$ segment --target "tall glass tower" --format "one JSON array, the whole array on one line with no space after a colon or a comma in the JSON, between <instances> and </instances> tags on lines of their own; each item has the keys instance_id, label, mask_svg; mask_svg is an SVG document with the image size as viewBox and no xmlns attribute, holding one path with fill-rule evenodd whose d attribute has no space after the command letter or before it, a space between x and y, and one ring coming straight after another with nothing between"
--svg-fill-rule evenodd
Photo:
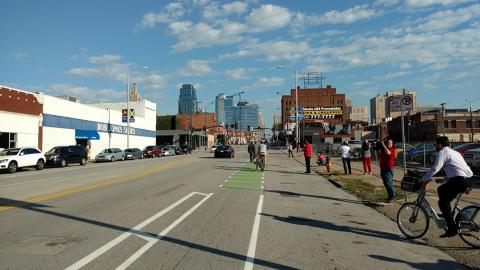
<instances>
[{"instance_id":1,"label":"tall glass tower","mask_svg":"<svg viewBox=\"0 0 480 270\"><path fill-rule=\"evenodd\" d=\"M197 113L198 111L198 103L197 99L196 90L193 84L182 84L182 88L180 90L180 94L178 102L178 114L184 114Z\"/></svg>"}]
</instances>

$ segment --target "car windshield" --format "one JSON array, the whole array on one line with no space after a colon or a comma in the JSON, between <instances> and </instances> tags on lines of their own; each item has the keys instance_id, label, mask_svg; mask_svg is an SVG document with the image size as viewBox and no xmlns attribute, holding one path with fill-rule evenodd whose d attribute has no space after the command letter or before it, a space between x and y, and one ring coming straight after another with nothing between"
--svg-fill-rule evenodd
<instances>
[{"instance_id":1,"label":"car windshield","mask_svg":"<svg viewBox=\"0 0 480 270\"><path fill-rule=\"evenodd\" d=\"M125 149L125 152L134 152L134 149Z\"/></svg>"},{"instance_id":2,"label":"car windshield","mask_svg":"<svg viewBox=\"0 0 480 270\"><path fill-rule=\"evenodd\" d=\"M229 148L229 146L227 145L221 145L216 147L218 148L216 149L221 150L228 150Z\"/></svg>"},{"instance_id":3,"label":"car windshield","mask_svg":"<svg viewBox=\"0 0 480 270\"><path fill-rule=\"evenodd\" d=\"M452 148L454 150L458 150L463 148L467 146L469 144L462 144L458 145Z\"/></svg>"},{"instance_id":4,"label":"car windshield","mask_svg":"<svg viewBox=\"0 0 480 270\"><path fill-rule=\"evenodd\" d=\"M61 149L63 149L59 147L55 147L46 152L46 154L57 154L61 153Z\"/></svg>"},{"instance_id":5,"label":"car windshield","mask_svg":"<svg viewBox=\"0 0 480 270\"><path fill-rule=\"evenodd\" d=\"M1 152L0 151L0 156L12 156L17 155L20 150L20 148L11 148L13 149L8 149Z\"/></svg>"},{"instance_id":6,"label":"car windshield","mask_svg":"<svg viewBox=\"0 0 480 270\"><path fill-rule=\"evenodd\" d=\"M111 149L105 149L101 152L104 153L113 153L113 150Z\"/></svg>"}]
</instances>

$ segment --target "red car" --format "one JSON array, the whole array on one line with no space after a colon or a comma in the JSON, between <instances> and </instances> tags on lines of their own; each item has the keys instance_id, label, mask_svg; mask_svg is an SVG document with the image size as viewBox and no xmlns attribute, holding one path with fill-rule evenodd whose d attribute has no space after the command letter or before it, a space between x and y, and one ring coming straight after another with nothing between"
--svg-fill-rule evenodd
<instances>
[{"instance_id":1,"label":"red car","mask_svg":"<svg viewBox=\"0 0 480 270\"><path fill-rule=\"evenodd\" d=\"M144 148L143 153L144 157L150 158L153 157L160 157L161 155L161 148L155 145L151 146L148 146Z\"/></svg>"},{"instance_id":2,"label":"red car","mask_svg":"<svg viewBox=\"0 0 480 270\"><path fill-rule=\"evenodd\" d=\"M458 151L463 157L465 151L477 148L480 148L480 143L466 143L457 146L451 149Z\"/></svg>"}]
</instances>

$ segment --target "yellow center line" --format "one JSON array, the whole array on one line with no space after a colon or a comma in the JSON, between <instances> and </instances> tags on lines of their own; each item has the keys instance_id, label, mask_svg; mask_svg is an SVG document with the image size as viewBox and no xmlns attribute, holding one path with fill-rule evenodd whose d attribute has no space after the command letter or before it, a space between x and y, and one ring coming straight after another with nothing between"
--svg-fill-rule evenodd
<instances>
[{"instance_id":1,"label":"yellow center line","mask_svg":"<svg viewBox=\"0 0 480 270\"><path fill-rule=\"evenodd\" d=\"M51 194L33 198L28 200L15 203L4 206L0 206L0 212L2 212L13 208L41 202L74 194L82 192L96 189L100 188L141 178L173 167L179 163L183 162L187 158L183 158L178 160L168 162L136 174L123 177L119 178L109 179L105 181L98 183L81 187L71 189Z\"/></svg>"}]
</instances>

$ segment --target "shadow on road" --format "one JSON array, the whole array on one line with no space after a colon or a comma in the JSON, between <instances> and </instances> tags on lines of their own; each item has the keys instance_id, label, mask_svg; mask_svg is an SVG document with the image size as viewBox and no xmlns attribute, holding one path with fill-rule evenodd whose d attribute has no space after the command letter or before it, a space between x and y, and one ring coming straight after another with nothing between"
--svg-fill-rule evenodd
<instances>
[{"instance_id":1,"label":"shadow on road","mask_svg":"<svg viewBox=\"0 0 480 270\"><path fill-rule=\"evenodd\" d=\"M395 241L417 244L418 245L426 245L424 244L408 240L403 238L398 235L386 232L378 231L362 228L339 225L325 221L309 219L308 218L298 217L293 216L283 217L265 213L261 213L261 215L267 217L271 217L275 220L297 225L308 226L314 227L322 229L335 231L346 232L354 234L358 234L366 236L380 238Z\"/></svg>"},{"instance_id":2,"label":"shadow on road","mask_svg":"<svg viewBox=\"0 0 480 270\"><path fill-rule=\"evenodd\" d=\"M336 201L349 203L360 204L364 205L369 203L366 201L352 200L348 199L344 199L326 196L297 193L288 191L276 190L271 190L265 189L264 192L268 192L277 193L283 196L291 196L289 197L298 196L307 197L323 199Z\"/></svg>"},{"instance_id":3,"label":"shadow on road","mask_svg":"<svg viewBox=\"0 0 480 270\"><path fill-rule=\"evenodd\" d=\"M464 267L460 266L460 264L454 261L449 261L442 259L438 260L437 262L431 263L415 263L404 260L389 257L380 255L369 255L369 257L386 262L389 262L399 264L405 264L415 269L427 270L446 269L467 269ZM388 269L388 267L385 268Z\"/></svg>"},{"instance_id":4,"label":"shadow on road","mask_svg":"<svg viewBox=\"0 0 480 270\"><path fill-rule=\"evenodd\" d=\"M122 232L127 232L141 236L159 240L162 241L198 250L217 255L232 258L243 262L247 260L247 256L240 254L190 242L166 236L162 237L154 233L147 232L104 222L57 212L40 208L46 207L50 207L52 206L30 203L23 201L19 201L6 198L0 198L0 206L12 206L60 218L63 218L84 223L103 227ZM254 258L254 264L274 269L291 270L296 270L296 268L272 262Z\"/></svg>"}]
</instances>

